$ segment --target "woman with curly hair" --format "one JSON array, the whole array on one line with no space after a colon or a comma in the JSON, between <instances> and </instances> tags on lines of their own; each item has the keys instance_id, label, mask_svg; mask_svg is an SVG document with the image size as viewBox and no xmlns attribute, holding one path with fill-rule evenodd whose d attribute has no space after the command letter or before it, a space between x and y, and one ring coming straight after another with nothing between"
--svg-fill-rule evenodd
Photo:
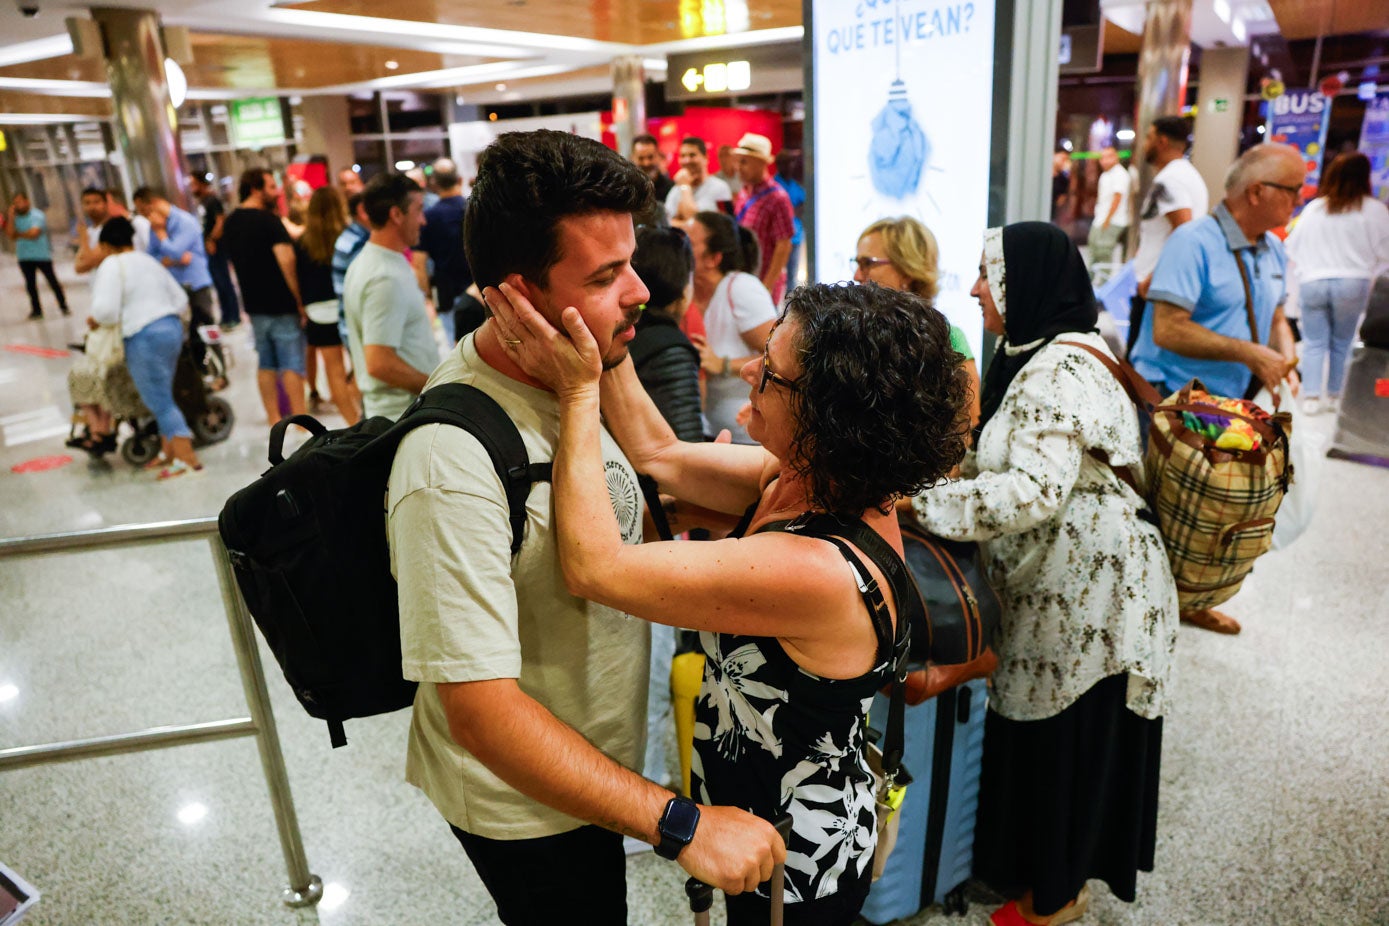
<instances>
[{"instance_id":1,"label":"woman with curly hair","mask_svg":"<svg viewBox=\"0 0 1389 926\"><path fill-rule=\"evenodd\" d=\"M1003 338L985 376L977 451L962 467L966 477L917 495L912 506L926 530L951 539L981 541L988 576L1003 605L1002 630L987 717L974 862L974 875L1015 898L991 916L995 926L1066 923L1081 917L1088 903L1087 878L1104 879L1118 899L1134 901L1137 871L1153 869L1163 713L1178 624L1177 595L1162 538L1139 496L1112 467L1134 471L1141 485L1143 458L1137 409L1106 365L1114 358L1096 330L1097 308L1084 262L1065 232L1047 223L1029 222L987 230L979 277L971 291L982 307L985 329Z\"/></svg>"},{"instance_id":2,"label":"woman with curly hair","mask_svg":"<svg viewBox=\"0 0 1389 926\"><path fill-rule=\"evenodd\" d=\"M641 388L629 362L602 375L600 354L576 309L565 309L561 334L508 286L487 296L517 362L560 396L560 438L553 468L559 551L569 591L656 623L699 629L706 668L696 712L693 796L703 803L737 805L768 819L792 816L785 873L785 923L850 924L867 896L876 837L873 785L866 758L866 712L873 694L888 681L898 600L881 564L900 567L902 546L893 503L938 481L965 452L960 410L966 387L955 360L946 319L919 298L877 286L813 285L795 289L760 354L739 370L752 406L748 430L761 446L679 442ZM652 476L677 502L725 513L744 512L745 531L714 542L624 545L602 483L601 415L636 469ZM766 923L770 898L752 882L726 902L730 924Z\"/></svg>"}]
</instances>

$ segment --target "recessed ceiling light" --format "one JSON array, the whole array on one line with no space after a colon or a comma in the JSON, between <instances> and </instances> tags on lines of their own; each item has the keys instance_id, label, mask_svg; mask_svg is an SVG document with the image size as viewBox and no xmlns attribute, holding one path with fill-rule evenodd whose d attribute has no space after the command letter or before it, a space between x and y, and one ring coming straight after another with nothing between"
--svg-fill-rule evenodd
<instances>
[{"instance_id":1,"label":"recessed ceiling light","mask_svg":"<svg viewBox=\"0 0 1389 926\"><path fill-rule=\"evenodd\" d=\"M0 686L0 703L10 701L18 697L19 693L18 687L13 684L7 683Z\"/></svg>"},{"instance_id":2,"label":"recessed ceiling light","mask_svg":"<svg viewBox=\"0 0 1389 926\"><path fill-rule=\"evenodd\" d=\"M387 60L384 64L385 68L389 70L395 70L399 68L399 62L395 60Z\"/></svg>"},{"instance_id":3,"label":"recessed ceiling light","mask_svg":"<svg viewBox=\"0 0 1389 926\"><path fill-rule=\"evenodd\" d=\"M501 92L505 92L508 86L504 83L497 83L495 86L496 91Z\"/></svg>"}]
</instances>

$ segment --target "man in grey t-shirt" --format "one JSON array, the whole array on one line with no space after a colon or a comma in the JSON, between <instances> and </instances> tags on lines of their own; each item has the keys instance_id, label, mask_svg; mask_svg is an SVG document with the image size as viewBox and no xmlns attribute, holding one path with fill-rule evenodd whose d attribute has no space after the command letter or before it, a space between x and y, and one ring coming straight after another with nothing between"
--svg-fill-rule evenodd
<instances>
[{"instance_id":1,"label":"man in grey t-shirt","mask_svg":"<svg viewBox=\"0 0 1389 926\"><path fill-rule=\"evenodd\" d=\"M343 284L343 309L349 331L349 346L362 393L365 416L399 417L424 387L429 374L440 360L424 298L404 251L418 245L421 226L425 225L422 190L415 181L399 173L387 173L374 178L363 191L363 205L372 229L371 236L349 268Z\"/></svg>"}]
</instances>

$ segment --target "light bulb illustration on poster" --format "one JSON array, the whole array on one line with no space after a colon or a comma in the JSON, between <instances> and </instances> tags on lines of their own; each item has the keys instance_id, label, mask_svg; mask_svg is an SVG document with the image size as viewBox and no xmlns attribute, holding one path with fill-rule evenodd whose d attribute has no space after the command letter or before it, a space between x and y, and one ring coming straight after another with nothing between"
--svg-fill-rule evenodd
<instances>
[{"instance_id":1,"label":"light bulb illustration on poster","mask_svg":"<svg viewBox=\"0 0 1389 926\"><path fill-rule=\"evenodd\" d=\"M940 248L940 289L936 306L966 333L976 354L981 340L979 305L967 294L975 279L987 216L993 93L994 4L990 2L943 3L923 0L813 0L814 85L813 92L816 259L815 278L823 283L851 279L858 233L877 219L900 216L915 217L933 231Z\"/></svg>"}]
</instances>

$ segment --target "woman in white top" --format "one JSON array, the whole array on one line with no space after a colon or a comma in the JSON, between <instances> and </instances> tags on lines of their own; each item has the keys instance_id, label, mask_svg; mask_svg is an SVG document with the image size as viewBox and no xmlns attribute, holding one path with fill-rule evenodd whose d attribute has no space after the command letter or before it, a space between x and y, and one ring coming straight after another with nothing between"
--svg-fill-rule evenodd
<instances>
[{"instance_id":1,"label":"woman in white top","mask_svg":"<svg viewBox=\"0 0 1389 926\"><path fill-rule=\"evenodd\" d=\"M92 282L91 319L99 325L119 325L123 334L126 365L145 405L152 411L158 424L163 452L149 467L159 469L160 480L180 476L203 469L192 448L192 432L173 398L174 371L185 337L183 317L188 308L188 296L172 275L148 254L133 250L134 228L125 217L113 217L103 225L98 242L110 252L97 269Z\"/></svg>"},{"instance_id":2,"label":"woman in white top","mask_svg":"<svg viewBox=\"0 0 1389 926\"><path fill-rule=\"evenodd\" d=\"M1285 245L1298 275L1304 346L1300 365L1304 409L1314 414L1320 411L1324 376L1331 407L1335 406L1344 382L1346 358L1368 300L1371 284L1376 271L1389 263L1389 207L1371 196L1369 159L1359 151L1339 155L1325 170L1319 188L1319 196L1306 206Z\"/></svg>"},{"instance_id":3,"label":"woman in white top","mask_svg":"<svg viewBox=\"0 0 1389 926\"><path fill-rule=\"evenodd\" d=\"M971 292L982 305L985 329L1003 338L985 375L977 450L962 466L965 478L928 489L913 499L914 512L928 530L951 539L981 541L987 573L1003 605L1003 625L988 712L974 874L1017 899L993 914L995 924L1070 922L1085 912L1087 878L1103 879L1119 899L1134 901L1137 870L1152 870L1163 712L1178 623L1177 594L1160 533L1141 516L1142 499L1093 455L1101 450L1115 466L1141 468L1142 452L1137 409L1099 359L1071 342L1113 356L1097 332L1097 307L1083 261L1064 231L1046 223L1027 222L987 231L980 275Z\"/></svg>"},{"instance_id":4,"label":"woman in white top","mask_svg":"<svg viewBox=\"0 0 1389 926\"><path fill-rule=\"evenodd\" d=\"M697 213L687 229L695 261L693 302L702 307L706 336L691 338L701 355L701 366L706 374L704 407L706 422L712 435L728 429L734 443L749 444L755 443L737 417L748 403L747 387L740 377L743 366L760 355L778 314L766 287L748 270L759 265L758 246L754 234L720 212L705 211Z\"/></svg>"}]
</instances>

